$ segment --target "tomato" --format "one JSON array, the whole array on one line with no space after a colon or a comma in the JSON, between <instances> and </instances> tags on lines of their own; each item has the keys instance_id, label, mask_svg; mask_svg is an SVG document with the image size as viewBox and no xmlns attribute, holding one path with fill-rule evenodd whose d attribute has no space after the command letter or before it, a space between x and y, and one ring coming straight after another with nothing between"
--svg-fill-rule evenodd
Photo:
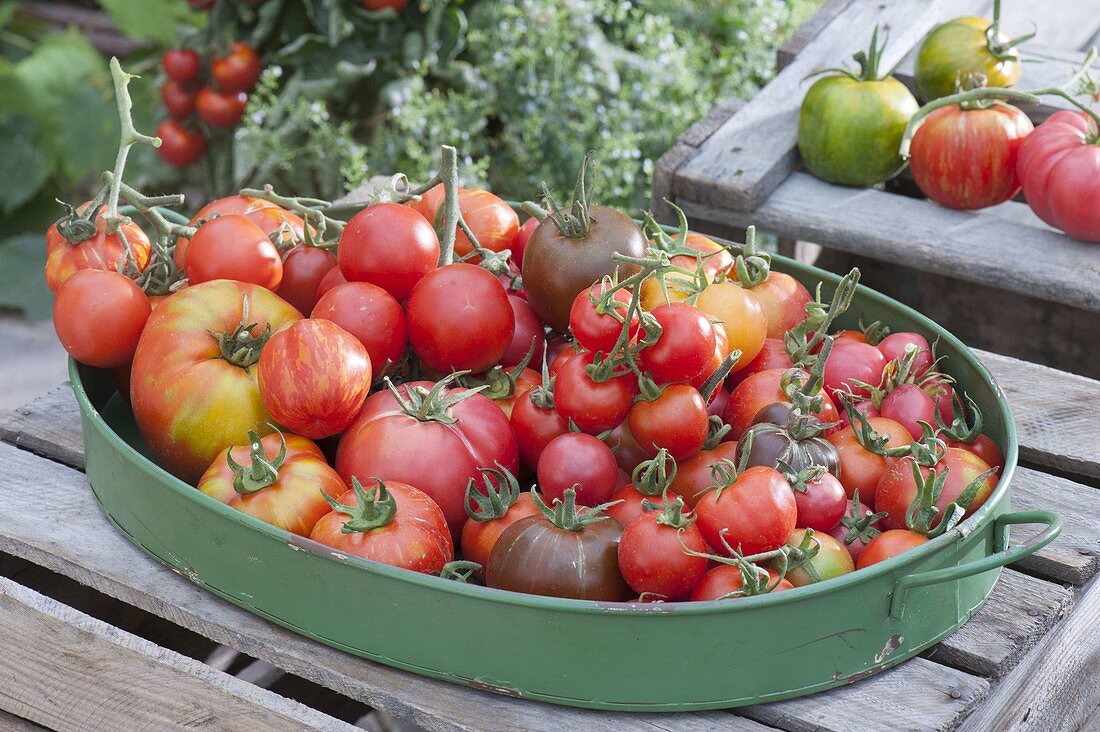
<instances>
[{"instance_id":1,"label":"tomato","mask_svg":"<svg viewBox=\"0 0 1100 732\"><path fill-rule=\"evenodd\" d=\"M406 324L405 315L399 303L386 290L364 282L354 282L336 286L324 294L318 301L311 314L311 318L331 321L358 339L364 346L369 356L375 378L385 374L402 358L406 343Z\"/></svg>"},{"instance_id":2,"label":"tomato","mask_svg":"<svg viewBox=\"0 0 1100 732\"><path fill-rule=\"evenodd\" d=\"M772 468L759 466L749 468L734 478L732 483L704 493L696 502L697 524L707 544L716 549L724 548L723 539L731 547L746 556L779 548L787 541L795 527L797 507L790 486L780 473Z\"/></svg>"},{"instance_id":3,"label":"tomato","mask_svg":"<svg viewBox=\"0 0 1100 732\"><path fill-rule=\"evenodd\" d=\"M280 285L283 272L282 260L277 249L260 227L245 217L230 214L219 216L201 225L191 239L187 249L186 262L186 274L191 285L218 279L225 279L256 284L273 291Z\"/></svg>"},{"instance_id":4,"label":"tomato","mask_svg":"<svg viewBox=\"0 0 1100 732\"><path fill-rule=\"evenodd\" d=\"M698 252L698 254L677 254L669 258L672 265L695 273L700 264L710 283L729 272L733 265L734 258L730 250L705 236L689 231L685 237L679 234L669 238L668 245L675 249L682 247ZM643 309L652 310L662 304L686 301L695 290L694 277L675 271L665 274L665 286L663 290L657 277L650 277L643 281L641 291L641 298ZM660 250L665 247L657 246Z\"/></svg>"},{"instance_id":5,"label":"tomato","mask_svg":"<svg viewBox=\"0 0 1100 732\"><path fill-rule=\"evenodd\" d=\"M247 106L248 98L244 92L219 91L209 87L202 87L197 93L195 105L198 116L209 126L216 129L225 129L235 127L240 121Z\"/></svg>"},{"instance_id":6,"label":"tomato","mask_svg":"<svg viewBox=\"0 0 1100 732\"><path fill-rule=\"evenodd\" d=\"M475 236L481 247L496 252L512 247L520 227L518 214L502 199L486 190L460 188L458 192L459 209L464 220ZM444 203L445 193L443 184L439 184L421 195L419 200L411 200L405 204L417 211L430 222L436 222ZM456 257L462 257L474 251L469 239L461 229L456 227L454 250Z\"/></svg>"},{"instance_id":7,"label":"tomato","mask_svg":"<svg viewBox=\"0 0 1100 732\"><path fill-rule=\"evenodd\" d=\"M196 480L222 450L236 443L251 430L263 435L271 432L271 418L264 407L256 381L256 369L252 368L258 360L268 326L276 333L302 317L294 308L263 287L245 283L222 280L193 285L167 298L153 311L138 343L132 372L131 393L135 420L157 463L186 482Z\"/></svg>"},{"instance_id":8,"label":"tomato","mask_svg":"<svg viewBox=\"0 0 1100 732\"><path fill-rule=\"evenodd\" d=\"M319 297L317 293L319 285L326 274L336 267L336 258L334 254L322 248L302 244L293 248L283 256L283 278L275 293L304 313L311 313Z\"/></svg>"},{"instance_id":9,"label":"tomato","mask_svg":"<svg viewBox=\"0 0 1100 732\"><path fill-rule=\"evenodd\" d=\"M426 574L438 574L454 557L454 546L441 510L428 495L413 486L392 480L372 480L362 485L354 480L353 488L331 503L333 510L318 520L309 538L345 553Z\"/></svg>"},{"instance_id":10,"label":"tomato","mask_svg":"<svg viewBox=\"0 0 1100 732\"><path fill-rule=\"evenodd\" d=\"M992 468L1002 471L1005 465L1005 457L998 445L987 435L979 434L970 442L954 440L947 441L948 446L969 451L984 461Z\"/></svg>"},{"instance_id":11,"label":"tomato","mask_svg":"<svg viewBox=\"0 0 1100 732\"><path fill-rule=\"evenodd\" d=\"M546 351L546 339L543 325L526 300L515 295L508 295L508 300L514 315L515 327L512 339L500 362L502 366L511 367L521 363L531 353L529 363L537 364L542 362Z\"/></svg>"},{"instance_id":12,"label":"tomato","mask_svg":"<svg viewBox=\"0 0 1100 732\"><path fill-rule=\"evenodd\" d=\"M493 274L478 266L464 263L455 263L430 271L417 283L409 297L406 307L409 341L414 352L427 367L442 372L462 370L482 372L499 362L511 343L515 328L515 317L506 292Z\"/></svg>"},{"instance_id":13,"label":"tomato","mask_svg":"<svg viewBox=\"0 0 1100 732\"><path fill-rule=\"evenodd\" d=\"M137 224L130 222L120 223L117 232L107 233L104 215L105 209L98 211L94 219L94 233L92 224L82 217L87 214L90 201L76 208L76 216L70 215L62 218L50 226L46 233L46 245L47 259L45 269L46 284L52 292L56 292L65 281L78 271L89 269L119 272L131 257L138 271L144 271L150 259L151 245L149 238Z\"/></svg>"},{"instance_id":14,"label":"tomato","mask_svg":"<svg viewBox=\"0 0 1100 732\"><path fill-rule=\"evenodd\" d=\"M819 581L823 581L847 574L855 570L854 562L846 546L828 533L814 532L810 540L817 543L817 554L808 560L805 565L795 566L788 570L784 577L796 587L804 586ZM801 528L795 530L787 542L788 546L797 547L804 541L807 530Z\"/></svg>"},{"instance_id":15,"label":"tomato","mask_svg":"<svg viewBox=\"0 0 1100 732\"><path fill-rule=\"evenodd\" d=\"M676 302L657 306L650 312L662 329L661 334L653 345L643 349L639 355L640 366L659 384L686 382L698 376L711 363L716 347L715 329L706 315L698 309L685 303Z\"/></svg>"},{"instance_id":16,"label":"tomato","mask_svg":"<svg viewBox=\"0 0 1100 732\"><path fill-rule=\"evenodd\" d=\"M634 403L628 415L630 431L641 448L651 455L655 455L660 448L667 449L675 461L686 460L701 450L708 434L709 418L706 402L696 389L688 385L674 384L664 388L659 396L652 401L640 400Z\"/></svg>"},{"instance_id":17,"label":"tomato","mask_svg":"<svg viewBox=\"0 0 1100 732\"><path fill-rule=\"evenodd\" d=\"M296 433L312 439L319 439L341 433L355 420L370 388L372 372L371 362L366 349L355 337L332 322L324 319L297 321L286 329L272 336L262 351L258 364L257 379L264 406L275 421Z\"/></svg>"},{"instance_id":18,"label":"tomato","mask_svg":"<svg viewBox=\"0 0 1100 732\"><path fill-rule=\"evenodd\" d=\"M440 505L453 535L457 537L467 519L464 497L469 479L478 479L480 469L500 466L514 474L519 470L516 441L507 418L497 405L482 395L449 388L450 379L434 384L416 381L396 389L404 404L391 391L383 390L368 397L356 421L345 433L338 446L335 464L337 470L348 482L354 475L364 479L370 476L409 483L424 491ZM410 389L415 389L420 408L413 407L407 395Z\"/></svg>"},{"instance_id":19,"label":"tomato","mask_svg":"<svg viewBox=\"0 0 1100 732\"><path fill-rule=\"evenodd\" d=\"M760 410L775 403L789 401L782 388L783 376L789 370L781 369L774 369L753 374L735 387L731 394L723 419L731 428L729 435L730 439L739 439L752 424ZM814 415L823 423L835 422L838 418L836 407L826 394L822 393L822 409ZM801 376L804 380L809 378L808 372L801 371Z\"/></svg>"},{"instance_id":20,"label":"tomato","mask_svg":"<svg viewBox=\"0 0 1100 732\"><path fill-rule=\"evenodd\" d=\"M569 326L577 342L586 349L595 352L611 353L622 332L632 298L629 290L621 289L614 292L610 306L607 311L603 311L597 304L601 297L610 290L611 285L608 280L602 280L577 294L570 309ZM634 339L640 330L640 321L636 312L630 320L628 335L630 339ZM617 312L621 321L611 314L612 310Z\"/></svg>"},{"instance_id":21,"label":"tomato","mask_svg":"<svg viewBox=\"0 0 1100 732\"><path fill-rule=\"evenodd\" d=\"M754 293L729 281L722 281L708 286L697 298L696 305L698 309L724 326L729 352L735 349L741 350L741 355L733 368L735 372L745 367L755 358L762 348L767 334L767 314Z\"/></svg>"},{"instance_id":22,"label":"tomato","mask_svg":"<svg viewBox=\"0 0 1100 732\"><path fill-rule=\"evenodd\" d=\"M388 8L393 10L399 12L407 5L408 0L360 0L360 4L365 8L372 11L376 11Z\"/></svg>"},{"instance_id":23,"label":"tomato","mask_svg":"<svg viewBox=\"0 0 1100 732\"><path fill-rule=\"evenodd\" d=\"M630 429L628 420L625 420L607 432L604 438L605 443L614 451L617 463L622 471L626 473L629 484L629 477L637 466L651 457L650 453L639 446Z\"/></svg>"},{"instance_id":24,"label":"tomato","mask_svg":"<svg viewBox=\"0 0 1100 732\"><path fill-rule=\"evenodd\" d=\"M332 289L339 285L348 283L346 279L343 275L338 266L324 275L318 284L317 291L317 296L319 300Z\"/></svg>"},{"instance_id":25,"label":"tomato","mask_svg":"<svg viewBox=\"0 0 1100 732\"><path fill-rule=\"evenodd\" d=\"M762 568L751 565L753 571L758 573L761 592L753 593L745 588L743 574L739 567L722 564L707 572L701 581L693 590L690 596L690 601L707 601L732 599L770 592L777 592L793 589L793 585L788 580L781 578L775 570Z\"/></svg>"},{"instance_id":26,"label":"tomato","mask_svg":"<svg viewBox=\"0 0 1100 732\"><path fill-rule=\"evenodd\" d=\"M186 127L176 120L169 119L160 123L156 129L156 136L161 140L161 144L157 149L158 154L165 163L177 168L185 168L200 160L206 149L206 141L200 129Z\"/></svg>"},{"instance_id":27,"label":"tomato","mask_svg":"<svg viewBox=\"0 0 1100 732\"><path fill-rule=\"evenodd\" d=\"M222 450L198 481L199 491L235 509L286 531L308 537L319 519L332 509L324 497L339 498L347 489L339 476L326 462L319 448L308 439L294 435L271 434L259 439L253 432L254 442Z\"/></svg>"},{"instance_id":28,"label":"tomato","mask_svg":"<svg viewBox=\"0 0 1100 732\"><path fill-rule=\"evenodd\" d=\"M542 450L537 467L538 483L542 494L551 500L563 499L566 490L575 489L577 503L584 506L595 506L607 500L614 491L618 469L614 455L608 446L594 436L583 433L568 432L552 439Z\"/></svg>"},{"instance_id":29,"label":"tomato","mask_svg":"<svg viewBox=\"0 0 1100 732\"><path fill-rule=\"evenodd\" d=\"M161 61L163 70L169 79L180 84L186 84L196 80L200 72L201 62L199 54L191 49L170 49L163 54Z\"/></svg>"},{"instance_id":30,"label":"tomato","mask_svg":"<svg viewBox=\"0 0 1100 732\"><path fill-rule=\"evenodd\" d=\"M722 461L735 462L737 442L724 442L709 450L703 450L687 460L678 463L678 468L670 486L673 492L683 497L688 505L694 507L702 492L716 484L712 472L713 466Z\"/></svg>"},{"instance_id":31,"label":"tomato","mask_svg":"<svg viewBox=\"0 0 1100 732\"><path fill-rule=\"evenodd\" d=\"M130 362L151 312L151 306L145 294L132 280L116 272L85 268L68 278L58 291L53 307L53 322L59 341L72 358L87 365L103 368L114 368Z\"/></svg>"},{"instance_id":32,"label":"tomato","mask_svg":"<svg viewBox=\"0 0 1100 732\"><path fill-rule=\"evenodd\" d=\"M906 125L919 106L907 87L891 75L879 76L876 60L881 58L881 47L877 47L877 28L869 52L857 59L861 67L859 75L838 72L819 77L807 92L802 102L798 127L798 147L803 163L815 176L836 184L867 187L891 178L904 167L899 151Z\"/></svg>"},{"instance_id":33,"label":"tomato","mask_svg":"<svg viewBox=\"0 0 1100 732\"><path fill-rule=\"evenodd\" d=\"M954 416L954 403L956 395L953 385L943 377L931 377L922 381L922 389L933 399L942 420L945 424L950 424Z\"/></svg>"},{"instance_id":34,"label":"tomato","mask_svg":"<svg viewBox=\"0 0 1100 732\"><path fill-rule=\"evenodd\" d=\"M1030 207L1045 222L1064 231L1068 236L1087 242L1100 242L1100 208L1094 204L1100 195L1100 122L1082 112L1057 111L1030 134L1020 146L1017 169L1024 194Z\"/></svg>"},{"instance_id":35,"label":"tomato","mask_svg":"<svg viewBox=\"0 0 1100 732\"><path fill-rule=\"evenodd\" d=\"M400 301L407 299L413 288L424 275L436 268L440 253L437 235L430 222L417 212L405 206L393 203L379 203L364 209L350 219L340 237L338 248L338 261L342 273L350 281L364 281L382 287Z\"/></svg>"},{"instance_id":36,"label":"tomato","mask_svg":"<svg viewBox=\"0 0 1100 732\"><path fill-rule=\"evenodd\" d=\"M553 407L553 396L547 396L540 386L521 394L514 404L510 419L510 423L515 435L520 457L524 465L536 470L543 450L555 438L568 432L568 424Z\"/></svg>"},{"instance_id":37,"label":"tomato","mask_svg":"<svg viewBox=\"0 0 1100 732\"><path fill-rule=\"evenodd\" d=\"M624 601L633 596L618 567L617 549L623 528L618 522L597 512L578 513L573 502L573 491L567 491L565 500L550 511L520 519L505 530L494 545L486 566L485 580L488 587L532 594L578 599L610 601Z\"/></svg>"},{"instance_id":38,"label":"tomato","mask_svg":"<svg viewBox=\"0 0 1100 732\"><path fill-rule=\"evenodd\" d=\"M728 377L727 384L730 388L735 387L751 375L758 372L776 369L784 370L794 368L794 363L783 339L767 338L761 350L756 357L742 369Z\"/></svg>"},{"instance_id":39,"label":"tomato","mask_svg":"<svg viewBox=\"0 0 1100 732\"><path fill-rule=\"evenodd\" d=\"M259 226L266 236L281 245L304 241L304 221L296 215L271 202L251 196L233 195L212 201L201 208L189 221L189 226L199 227L212 218L229 214L243 216ZM186 269L186 256L190 241L180 236L176 241L173 258L180 271Z\"/></svg>"},{"instance_id":40,"label":"tomato","mask_svg":"<svg viewBox=\"0 0 1100 732\"><path fill-rule=\"evenodd\" d=\"M813 299L808 289L792 276L782 272L770 271L766 280L750 289L760 303L765 312L767 326L766 337L782 340L786 332L806 318L805 305Z\"/></svg>"},{"instance_id":41,"label":"tomato","mask_svg":"<svg viewBox=\"0 0 1100 732\"><path fill-rule=\"evenodd\" d=\"M538 226L540 222L537 218L531 217L522 224L517 231L510 248L512 261L521 268L527 243L531 235Z\"/></svg>"},{"instance_id":42,"label":"tomato","mask_svg":"<svg viewBox=\"0 0 1100 732\"><path fill-rule=\"evenodd\" d=\"M997 479L987 464L971 452L949 447L935 469L937 475L947 475L941 492L934 505L942 512L953 502L957 500L972 481L981 480L980 488L964 514L964 518L971 516L990 496L997 484ZM906 513L918 493L918 487L913 476L913 458L907 457L896 461L883 475L876 489L874 501L875 510L887 512L882 524L890 529L907 529ZM930 479L931 469L920 466L920 474L924 480Z\"/></svg>"},{"instance_id":43,"label":"tomato","mask_svg":"<svg viewBox=\"0 0 1100 732\"><path fill-rule=\"evenodd\" d=\"M198 90L191 86L170 79L161 88L161 100L171 117L180 120L187 118L194 112L196 105Z\"/></svg>"},{"instance_id":44,"label":"tomato","mask_svg":"<svg viewBox=\"0 0 1100 732\"><path fill-rule=\"evenodd\" d=\"M1021 72L1019 55L998 27L990 29L993 24L982 18L969 16L956 18L933 29L925 38L919 48L915 64L914 79L918 93L926 102L955 93L959 83L971 75L981 74L989 87L1012 87L1018 82Z\"/></svg>"},{"instance_id":45,"label":"tomato","mask_svg":"<svg viewBox=\"0 0 1100 732\"><path fill-rule=\"evenodd\" d=\"M875 514L863 503L849 498L846 503L845 513L838 525L829 532L831 536L843 544L847 549L853 561L857 562L869 542L881 532L881 514Z\"/></svg>"},{"instance_id":46,"label":"tomato","mask_svg":"<svg viewBox=\"0 0 1100 732\"><path fill-rule=\"evenodd\" d=\"M571 341L560 341L556 344L550 340L547 351L550 358L549 373L550 376L556 376L565 365L576 356L587 352L577 346L573 345ZM555 350L554 345L559 346Z\"/></svg>"},{"instance_id":47,"label":"tomato","mask_svg":"<svg viewBox=\"0 0 1100 732\"><path fill-rule=\"evenodd\" d=\"M674 501L681 497L669 490L666 495L658 492L654 495L641 493L633 483L628 482L614 491L608 499L609 506L606 510L607 514L625 526L629 526L635 519L652 510L646 507L646 502L659 506L663 495L670 501Z\"/></svg>"},{"instance_id":48,"label":"tomato","mask_svg":"<svg viewBox=\"0 0 1100 732\"><path fill-rule=\"evenodd\" d=\"M856 567L860 570L889 559L921 545L930 540L925 536L905 529L893 529L881 533L870 541L859 556Z\"/></svg>"},{"instance_id":49,"label":"tomato","mask_svg":"<svg viewBox=\"0 0 1100 732\"><path fill-rule=\"evenodd\" d=\"M593 363L593 354L585 352L568 359L559 369L555 377L555 408L566 421L572 420L580 430L594 434L613 428L627 418L637 389L636 381L632 374L617 375L603 382L595 382L585 370Z\"/></svg>"},{"instance_id":50,"label":"tomato","mask_svg":"<svg viewBox=\"0 0 1100 732\"><path fill-rule=\"evenodd\" d=\"M907 349L916 348L917 354L912 364L910 372L916 376L920 376L926 373L933 365L933 357L931 348L926 338L918 333L908 332L899 332L889 334L878 343L877 347L887 362L895 360L900 362L906 355Z\"/></svg>"},{"instance_id":51,"label":"tomato","mask_svg":"<svg viewBox=\"0 0 1100 732\"><path fill-rule=\"evenodd\" d=\"M680 544L701 555L707 551L707 546L693 520L684 519L679 512L684 503L675 501L667 504L663 510L644 513L627 525L622 534L618 549L618 565L623 578L636 593L657 595L673 600L687 596L699 582L707 571L707 558L686 553Z\"/></svg>"},{"instance_id":52,"label":"tomato","mask_svg":"<svg viewBox=\"0 0 1100 732\"><path fill-rule=\"evenodd\" d=\"M798 482L792 486L797 510L796 526L801 529L809 528L819 532L829 532L838 525L848 504L847 495L839 479L829 472L822 471L814 475L808 476L808 480Z\"/></svg>"},{"instance_id":53,"label":"tomato","mask_svg":"<svg viewBox=\"0 0 1100 732\"><path fill-rule=\"evenodd\" d=\"M848 392L857 397L867 397L870 392L866 387L859 386L854 382L859 381L874 387L879 385L886 362L886 358L878 348L869 344L846 340L836 341L826 360L824 370L824 389L831 395L835 395L839 392Z\"/></svg>"},{"instance_id":54,"label":"tomato","mask_svg":"<svg viewBox=\"0 0 1100 732\"><path fill-rule=\"evenodd\" d=\"M909 151L909 165L915 181L923 194L943 206L955 209L978 209L998 204L1010 199L1021 190L1016 168L1018 152L1023 140L1035 129L1026 114L1015 106L995 102L989 107L966 109L956 104L935 110L922 120L912 139Z\"/></svg>"},{"instance_id":55,"label":"tomato","mask_svg":"<svg viewBox=\"0 0 1100 732\"><path fill-rule=\"evenodd\" d=\"M877 485L884 472L894 460L875 453L861 444L855 430L851 425L826 437L835 447L841 465L840 480L849 499L856 490L870 504L874 504ZM884 440L885 448L898 448L909 444L911 437L905 427L892 420L881 417L868 417L867 421L871 429Z\"/></svg>"},{"instance_id":56,"label":"tomato","mask_svg":"<svg viewBox=\"0 0 1100 732\"><path fill-rule=\"evenodd\" d=\"M246 92L251 90L258 80L262 71L262 65L259 55L255 49L247 43L235 41L227 55L213 58L210 64L212 77L219 87L228 92Z\"/></svg>"},{"instance_id":57,"label":"tomato","mask_svg":"<svg viewBox=\"0 0 1100 732\"><path fill-rule=\"evenodd\" d=\"M935 426L936 402L919 387L913 384L900 384L893 389L883 398L879 408L880 416L894 421L903 426L914 440L919 439L923 433L920 422Z\"/></svg>"}]
</instances>

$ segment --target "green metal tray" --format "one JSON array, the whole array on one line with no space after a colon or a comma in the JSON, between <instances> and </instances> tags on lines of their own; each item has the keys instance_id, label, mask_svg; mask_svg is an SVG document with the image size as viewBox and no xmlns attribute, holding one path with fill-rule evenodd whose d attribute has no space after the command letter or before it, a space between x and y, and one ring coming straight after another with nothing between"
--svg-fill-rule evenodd
<instances>
[{"instance_id":1,"label":"green metal tray","mask_svg":"<svg viewBox=\"0 0 1100 732\"><path fill-rule=\"evenodd\" d=\"M954 530L897 558L840 578L786 592L731 601L652 604L608 603L531 596L458 583L361 560L274 528L207 497L153 464L109 373L71 363L70 374L82 416L88 481L109 518L134 544L220 597L319 642L395 667L497 693L578 707L639 711L699 710L753 704L803 695L856 681L914 656L959 628L985 601L1004 566L1048 544L1060 532L1060 519L1045 511L1009 512L1010 487L1018 455L1015 428L1004 396L975 356L951 335L921 315L862 286L841 326L853 326L859 315L938 338L947 369L982 409L988 434L1003 448L1007 461L997 489L981 509ZM838 277L776 256L774 265L812 287L821 279L831 291ZM1008 526L1023 523L1045 524L1047 528L1023 545L1008 549Z\"/></svg>"}]
</instances>

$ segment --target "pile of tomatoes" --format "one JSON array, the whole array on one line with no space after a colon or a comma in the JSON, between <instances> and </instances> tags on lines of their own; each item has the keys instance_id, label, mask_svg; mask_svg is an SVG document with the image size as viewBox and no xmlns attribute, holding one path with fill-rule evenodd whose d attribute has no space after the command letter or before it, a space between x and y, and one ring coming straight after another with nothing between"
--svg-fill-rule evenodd
<instances>
[{"instance_id":1,"label":"pile of tomatoes","mask_svg":"<svg viewBox=\"0 0 1100 732\"><path fill-rule=\"evenodd\" d=\"M925 104L922 108L908 88L892 76L880 74L877 66L883 50L875 30L869 51L855 55L861 70L832 69L810 87L802 104L799 125L799 149L804 163L815 176L842 185L870 186L900 175L907 163L913 179L924 196L947 208L971 210L1000 204L1022 193L1038 217L1076 239L1100 243L1100 208L1094 204L1100 196L1100 115L1074 95L1100 99L1100 86L1087 72L1096 53L1090 53L1077 77L1078 89L1053 88L1024 92L1011 89L1020 79L1019 39L1009 39L1000 31L997 3L992 23L977 17L956 18L930 31L917 52L914 85ZM1036 128L1018 104L1038 105L1046 95L1060 96L1077 109L1056 112Z\"/></svg>"},{"instance_id":2,"label":"pile of tomatoes","mask_svg":"<svg viewBox=\"0 0 1100 732\"><path fill-rule=\"evenodd\" d=\"M184 168L198 161L206 151L206 139L201 128L195 122L195 116L208 128L217 130L232 129L238 125L247 106L249 93L258 81L263 68L259 53L247 43L235 41L225 53L218 54L209 60L208 68L204 71L202 57L194 49L171 49L162 55L162 66L166 79L161 88L161 101L170 116L157 127L157 135L163 141L158 151L162 159L173 167Z\"/></svg>"},{"instance_id":3,"label":"pile of tomatoes","mask_svg":"<svg viewBox=\"0 0 1100 732\"><path fill-rule=\"evenodd\" d=\"M827 580L880 562L948 530L988 499L1005 459L982 429L976 406L957 393L924 335L872 327L834 332L859 279L853 270L828 301L780 271L752 243L728 247L688 230L686 220L674 231L589 202L584 168L572 203L562 207L547 193L526 222L499 196L446 181L367 206L345 222L329 217L322 202L281 197L268 188L214 201L183 225L168 224L152 200L122 185L120 194L155 230L106 213L100 197L69 213L47 232L48 278L57 294L54 316L59 339L78 362L111 370L157 463L214 500L345 553L419 572L475 578L492 588L578 599L661 601L734 599Z\"/></svg>"}]
</instances>

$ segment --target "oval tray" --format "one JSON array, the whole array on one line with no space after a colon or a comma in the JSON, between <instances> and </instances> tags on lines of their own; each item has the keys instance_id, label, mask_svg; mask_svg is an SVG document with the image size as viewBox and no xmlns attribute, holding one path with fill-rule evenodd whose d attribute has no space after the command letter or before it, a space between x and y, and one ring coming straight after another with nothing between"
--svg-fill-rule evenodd
<instances>
[{"instance_id":1,"label":"oval tray","mask_svg":"<svg viewBox=\"0 0 1100 732\"><path fill-rule=\"evenodd\" d=\"M854 327L859 316L938 339L947 370L983 411L986 432L1002 446L1007 461L996 491L977 513L950 532L897 558L834 580L773 595L703 603L632 604L569 600L518 594L421 575L348 556L260 522L207 497L150 462L126 403L118 396L109 373L71 363L70 372L82 418L88 481L110 520L136 545L220 597L310 638L372 660L418 673L512 696L587 708L644 711L697 710L761 703L806 694L858 680L910 658L953 632L983 604L1004 565L1049 543L1060 529L1057 518L1046 512L1009 513L1010 486L1017 459L1017 438L1008 405L986 369L964 345L937 325L899 303L861 286L840 326ZM777 256L773 264L813 288L820 279L828 296L839 277ZM1007 549L1008 525L1043 522L1048 528L1023 546Z\"/></svg>"}]
</instances>

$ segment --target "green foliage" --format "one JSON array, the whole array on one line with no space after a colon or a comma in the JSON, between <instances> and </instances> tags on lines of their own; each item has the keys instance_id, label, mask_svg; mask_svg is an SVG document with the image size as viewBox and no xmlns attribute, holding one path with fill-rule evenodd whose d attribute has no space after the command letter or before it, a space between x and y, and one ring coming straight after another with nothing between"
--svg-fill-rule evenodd
<instances>
[{"instance_id":1,"label":"green foliage","mask_svg":"<svg viewBox=\"0 0 1100 732\"><path fill-rule=\"evenodd\" d=\"M171 46L175 43L177 29L180 24L201 25L205 19L204 14L191 11L184 0L99 0L99 4L110 16L116 27L132 39L152 41L162 46Z\"/></svg>"}]
</instances>

